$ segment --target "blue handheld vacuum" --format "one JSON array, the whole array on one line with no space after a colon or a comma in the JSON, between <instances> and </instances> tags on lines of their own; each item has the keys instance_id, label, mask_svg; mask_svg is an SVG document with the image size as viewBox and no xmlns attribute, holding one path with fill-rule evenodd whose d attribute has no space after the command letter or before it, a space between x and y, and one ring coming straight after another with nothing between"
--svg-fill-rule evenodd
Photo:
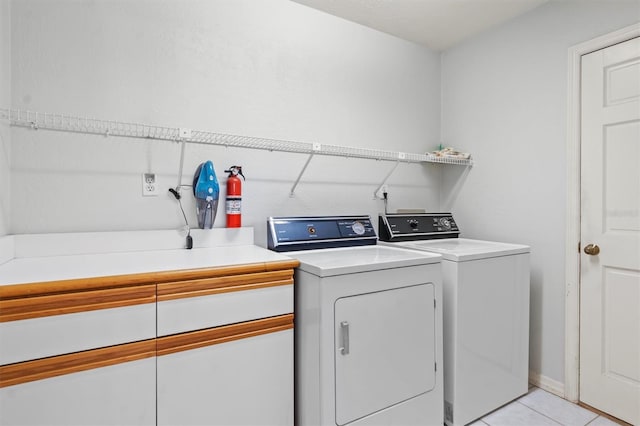
<instances>
[{"instance_id":1,"label":"blue handheld vacuum","mask_svg":"<svg viewBox=\"0 0 640 426\"><path fill-rule=\"evenodd\" d=\"M196 201L196 210L199 228L204 229L212 229L214 223L217 211L219 196L219 186L212 162L206 161L198 166L195 173L193 183L193 190Z\"/></svg>"}]
</instances>

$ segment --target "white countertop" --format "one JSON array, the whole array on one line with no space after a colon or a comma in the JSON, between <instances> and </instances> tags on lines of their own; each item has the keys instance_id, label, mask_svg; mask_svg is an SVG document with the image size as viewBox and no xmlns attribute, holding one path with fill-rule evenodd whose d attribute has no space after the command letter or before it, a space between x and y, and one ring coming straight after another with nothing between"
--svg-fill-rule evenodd
<instances>
[{"instance_id":1,"label":"white countertop","mask_svg":"<svg viewBox=\"0 0 640 426\"><path fill-rule=\"evenodd\" d=\"M216 235L221 246L216 246L215 242L207 241L207 247L196 247L190 250L179 248L183 243L185 237L175 238L172 231L154 231L149 243L140 240L140 236L149 237L148 232L101 233L81 234L45 234L41 236L11 236L14 240L4 248L11 246L16 256L10 257L5 255L5 262L0 265L0 286L6 285L108 276L216 267L286 260L291 258L253 244L253 230L249 228L243 231L233 230L234 234L220 230L209 235ZM109 239L109 252L100 252L99 248L105 245L84 246L87 254L80 253L84 248L77 246L77 241L103 241ZM163 238L164 232L172 243L158 244ZM44 246L56 247L48 251L43 250ZM202 241L206 239L194 237L194 241Z\"/></svg>"},{"instance_id":2,"label":"white countertop","mask_svg":"<svg viewBox=\"0 0 640 426\"><path fill-rule=\"evenodd\" d=\"M290 258L254 245L213 248L166 250L58 256L14 259L0 266L0 286L5 285L119 275L224 266L285 260Z\"/></svg>"}]
</instances>

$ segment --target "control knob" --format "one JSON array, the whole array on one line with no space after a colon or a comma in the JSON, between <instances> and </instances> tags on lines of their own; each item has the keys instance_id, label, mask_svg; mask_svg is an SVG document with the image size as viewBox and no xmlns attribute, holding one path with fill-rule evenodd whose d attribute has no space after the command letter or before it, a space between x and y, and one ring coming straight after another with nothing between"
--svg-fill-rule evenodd
<instances>
[{"instance_id":1,"label":"control knob","mask_svg":"<svg viewBox=\"0 0 640 426\"><path fill-rule=\"evenodd\" d=\"M416 229L418 226L418 221L414 219L409 220L409 225L412 229Z\"/></svg>"},{"instance_id":2,"label":"control knob","mask_svg":"<svg viewBox=\"0 0 640 426\"><path fill-rule=\"evenodd\" d=\"M438 220L438 224L445 230L447 231L451 230L451 226L452 227L450 219L446 217L443 217Z\"/></svg>"},{"instance_id":3,"label":"control knob","mask_svg":"<svg viewBox=\"0 0 640 426\"><path fill-rule=\"evenodd\" d=\"M352 224L352 228L353 232L357 235L362 235L365 233L366 229L364 225L361 222L357 221Z\"/></svg>"}]
</instances>

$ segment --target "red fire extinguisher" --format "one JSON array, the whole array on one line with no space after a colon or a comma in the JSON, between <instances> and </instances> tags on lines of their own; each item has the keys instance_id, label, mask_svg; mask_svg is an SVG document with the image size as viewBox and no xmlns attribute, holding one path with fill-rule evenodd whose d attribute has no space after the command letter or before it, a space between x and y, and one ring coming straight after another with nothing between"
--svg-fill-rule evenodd
<instances>
[{"instance_id":1,"label":"red fire extinguisher","mask_svg":"<svg viewBox=\"0 0 640 426\"><path fill-rule=\"evenodd\" d=\"M238 175L242 176L243 180L246 178L243 175L241 166L233 166L224 172L229 174L227 182L226 199L226 214L227 224L226 226L230 228L241 227L241 211L242 189L242 183Z\"/></svg>"}]
</instances>

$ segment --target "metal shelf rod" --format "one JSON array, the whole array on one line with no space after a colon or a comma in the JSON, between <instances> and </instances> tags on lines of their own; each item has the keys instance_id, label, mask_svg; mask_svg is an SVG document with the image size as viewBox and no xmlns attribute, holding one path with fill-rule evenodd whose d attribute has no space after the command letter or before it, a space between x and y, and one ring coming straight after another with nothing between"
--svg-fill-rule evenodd
<instances>
[{"instance_id":1,"label":"metal shelf rod","mask_svg":"<svg viewBox=\"0 0 640 426\"><path fill-rule=\"evenodd\" d=\"M294 195L295 190L302 176L306 170L310 162L314 155L314 153L311 153L307 159L303 167L293 185L290 191L290 197L293 197Z\"/></svg>"}]
</instances>

